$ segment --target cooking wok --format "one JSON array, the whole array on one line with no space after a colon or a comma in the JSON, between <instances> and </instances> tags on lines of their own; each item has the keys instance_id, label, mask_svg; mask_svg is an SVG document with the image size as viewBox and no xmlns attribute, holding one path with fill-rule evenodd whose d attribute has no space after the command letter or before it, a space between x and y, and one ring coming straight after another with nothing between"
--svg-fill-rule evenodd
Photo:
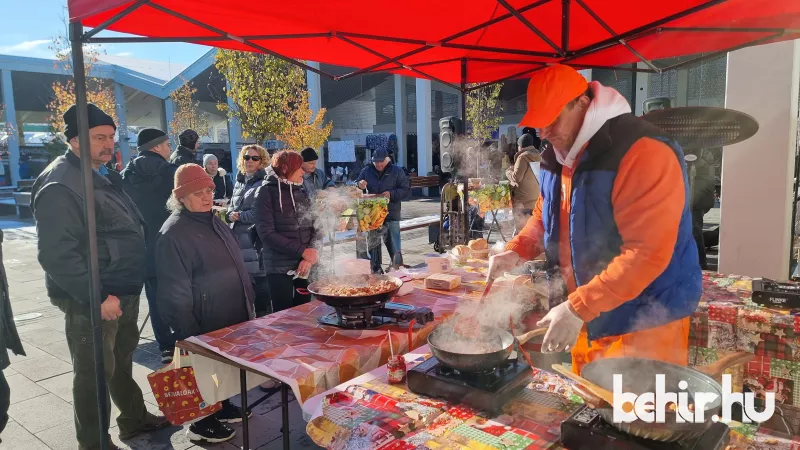
<instances>
[{"instance_id":1,"label":"cooking wok","mask_svg":"<svg viewBox=\"0 0 800 450\"><path fill-rule=\"evenodd\" d=\"M492 369L502 363L509 358L516 342L521 346L530 339L546 332L547 328L536 329L517 337L505 330L495 327L480 325L480 330L476 337L464 337L458 334L449 323L438 325L430 334L427 339L428 345L434 357L445 366L464 372L480 372ZM490 351L483 351L473 346L475 353L469 353L469 343L481 342L483 346L490 348ZM445 350L448 341L454 342L455 347L465 346L464 351Z\"/></svg>"},{"instance_id":2,"label":"cooking wok","mask_svg":"<svg viewBox=\"0 0 800 450\"><path fill-rule=\"evenodd\" d=\"M603 420L619 430L637 437L666 442L694 439L703 434L712 424L712 415L722 416L722 387L717 380L726 368L750 361L755 355L741 352L728 355L708 366L691 368L654 360L639 358L610 358L593 361L584 368L581 375L587 380L613 393L613 374L622 374L623 392L632 392L638 395L647 392L655 392L655 374L665 374L665 392L687 392L692 403L696 393L703 392L714 393L718 395L716 400L705 405L704 412L705 423L694 423L693 417L684 417L685 423L676 422L677 411L665 410L665 421L661 423L650 423L640 420L636 420L630 423L613 423L613 407L594 393L592 389L578 385L572 389L597 411ZM681 390L678 385L682 379L688 383L687 389Z\"/></svg>"},{"instance_id":3,"label":"cooking wok","mask_svg":"<svg viewBox=\"0 0 800 450\"><path fill-rule=\"evenodd\" d=\"M308 293L313 294L317 299L330 306L337 308L350 308L384 304L397 294L403 283L401 279L385 275L360 275L350 275L325 278L312 283L308 286L307 290L299 289L297 291L304 295ZM385 280L391 281L397 286L393 289L379 293L370 295L356 296L341 296L322 294L320 290L329 285L367 286Z\"/></svg>"}]
</instances>

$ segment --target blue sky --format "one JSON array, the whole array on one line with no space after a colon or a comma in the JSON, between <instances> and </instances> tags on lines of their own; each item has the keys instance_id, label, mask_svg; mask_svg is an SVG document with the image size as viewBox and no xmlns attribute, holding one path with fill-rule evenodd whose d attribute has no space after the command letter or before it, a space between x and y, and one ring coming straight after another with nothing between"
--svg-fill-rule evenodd
<instances>
[{"instance_id":1,"label":"blue sky","mask_svg":"<svg viewBox=\"0 0 800 450\"><path fill-rule=\"evenodd\" d=\"M42 58L52 58L52 52L48 48L51 38L57 35L65 29L64 18L67 14L65 7L66 0L6 0L3 9L5 18L0 33L0 53ZM107 54L162 61L189 64L208 51L208 47L190 44L166 43L157 44L116 44L103 46ZM110 32L103 32L100 36L111 36Z\"/></svg>"}]
</instances>

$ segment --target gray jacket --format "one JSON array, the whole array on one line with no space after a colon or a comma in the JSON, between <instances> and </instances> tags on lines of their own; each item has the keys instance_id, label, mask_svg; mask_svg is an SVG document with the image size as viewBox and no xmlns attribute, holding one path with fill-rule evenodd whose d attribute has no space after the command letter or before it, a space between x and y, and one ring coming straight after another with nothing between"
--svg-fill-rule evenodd
<instances>
[{"instance_id":1,"label":"gray jacket","mask_svg":"<svg viewBox=\"0 0 800 450\"><path fill-rule=\"evenodd\" d=\"M305 173L303 179L303 186L308 194L311 198L315 197L317 191L326 189L327 188L336 185L328 179L322 169L318 168L311 174Z\"/></svg>"}]
</instances>

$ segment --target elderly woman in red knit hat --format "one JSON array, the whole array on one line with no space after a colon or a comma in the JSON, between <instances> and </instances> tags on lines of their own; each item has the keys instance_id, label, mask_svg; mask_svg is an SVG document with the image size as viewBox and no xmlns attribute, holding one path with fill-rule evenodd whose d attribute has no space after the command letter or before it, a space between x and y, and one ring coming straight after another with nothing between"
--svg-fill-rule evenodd
<instances>
[{"instance_id":1,"label":"elderly woman in red knit hat","mask_svg":"<svg viewBox=\"0 0 800 450\"><path fill-rule=\"evenodd\" d=\"M309 296L299 294L296 289L308 287L307 279L311 269L319 261L318 253L315 247L317 236L310 211L311 203L308 193L303 186L303 158L299 153L291 151L280 151L273 156L271 167L274 172L258 190L254 204L255 212L255 225L259 239L263 245L262 255L274 311L276 312L306 303L310 300Z\"/></svg>"},{"instance_id":2,"label":"elderly woman in red knit hat","mask_svg":"<svg viewBox=\"0 0 800 450\"><path fill-rule=\"evenodd\" d=\"M212 211L215 184L200 165L191 163L179 166L174 179L174 189L166 205L172 213L160 230L156 246L156 261L159 285L157 300L163 319L174 331L177 339L181 340L246 321L254 317L254 289L237 242L230 230ZM186 434L192 441L221 442L233 437L236 432L225 424L242 421L242 410L226 400L219 412L191 424Z\"/></svg>"}]
</instances>

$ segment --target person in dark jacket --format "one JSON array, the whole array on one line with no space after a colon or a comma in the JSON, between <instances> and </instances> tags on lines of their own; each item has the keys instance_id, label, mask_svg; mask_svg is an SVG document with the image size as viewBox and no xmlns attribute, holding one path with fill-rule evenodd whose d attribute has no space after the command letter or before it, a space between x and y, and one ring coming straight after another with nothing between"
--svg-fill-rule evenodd
<instances>
[{"instance_id":1,"label":"person in dark jacket","mask_svg":"<svg viewBox=\"0 0 800 450\"><path fill-rule=\"evenodd\" d=\"M30 163L30 157L27 155L21 155L19 162L19 169L18 171L20 179L25 180L31 178L32 169Z\"/></svg>"},{"instance_id":2,"label":"person in dark jacket","mask_svg":"<svg viewBox=\"0 0 800 450\"><path fill-rule=\"evenodd\" d=\"M212 179L215 185L214 199L215 201L219 200L224 202L231 199L233 190L233 184L229 176L225 170L219 167L218 158L213 154L204 154L203 161L203 167Z\"/></svg>"},{"instance_id":3,"label":"person in dark jacket","mask_svg":"<svg viewBox=\"0 0 800 450\"><path fill-rule=\"evenodd\" d=\"M196 152L200 145L198 133L188 128L179 135L179 145L169 158L170 162L179 166L189 163L196 163Z\"/></svg>"},{"instance_id":4,"label":"person in dark jacket","mask_svg":"<svg viewBox=\"0 0 800 450\"><path fill-rule=\"evenodd\" d=\"M9 419L8 412L10 404L10 388L3 372L10 364L10 360L8 356L7 350L11 350L16 355L26 355L16 329L8 289L8 281L3 263L2 252L3 233L0 229L0 283L3 283L0 287L0 434L3 431Z\"/></svg>"},{"instance_id":5,"label":"person in dark jacket","mask_svg":"<svg viewBox=\"0 0 800 450\"><path fill-rule=\"evenodd\" d=\"M175 174L174 189L168 203L171 214L160 230L156 248L159 284L158 301L163 317L179 339L200 335L252 319L254 294L250 277L235 239L228 228L212 212L214 184L203 168L195 164L187 164L180 167ZM221 411L191 424L187 431L188 438L194 441L221 442L231 439L236 432L225 424L242 421L242 410L225 399Z\"/></svg>"},{"instance_id":6,"label":"person in dark jacket","mask_svg":"<svg viewBox=\"0 0 800 450\"><path fill-rule=\"evenodd\" d=\"M255 222L254 200L257 188L265 181L265 169L269 163L267 152L264 148L258 145L246 145L242 150L237 161L237 166L239 170L227 214L228 223L232 223L232 229L237 240L243 256L245 265L252 277L256 293L255 307L258 318L272 312L269 289L267 285L267 279L251 236L250 229Z\"/></svg>"},{"instance_id":7,"label":"person in dark jacket","mask_svg":"<svg viewBox=\"0 0 800 450\"><path fill-rule=\"evenodd\" d=\"M152 415L145 408L142 392L132 376L132 357L140 339L137 324L140 296L146 275L146 252L145 223L137 207L125 193L121 176L112 170L103 177L98 169L110 159L114 149L115 126L113 119L93 104L87 106L89 134L89 148L81 148L77 136L77 109L75 104L64 113L65 135L71 148L51 162L33 183L31 205L36 222L38 241L38 259L46 274L45 283L51 302L65 313L67 343L73 365L73 404L77 439L80 449L101 449L101 440L96 427L100 421L95 376L95 363L89 300L91 287L88 269L88 247L83 211L83 180L80 157L91 158L96 216L96 228L104 358L106 380L109 392L120 412L116 420L122 440L168 425L164 418ZM108 435L109 448L117 449ZM109 397L100 401L111 402Z\"/></svg>"},{"instance_id":8,"label":"person in dark jacket","mask_svg":"<svg viewBox=\"0 0 800 450\"><path fill-rule=\"evenodd\" d=\"M692 197L692 233L697 246L700 265L703 270L707 270L706 247L704 240L703 229L703 221L704 215L714 207L715 199L715 170L713 165L709 164L708 160L702 156L697 158L694 162L690 162L689 170L692 171L691 164L693 164L695 173Z\"/></svg>"},{"instance_id":9,"label":"person in dark jacket","mask_svg":"<svg viewBox=\"0 0 800 450\"><path fill-rule=\"evenodd\" d=\"M380 149L375 151L372 157L372 164L363 168L357 179L357 184L360 189L365 189L371 194L376 194L389 199L388 213L381 231L391 262L390 266L403 265L401 246L400 228L401 210L401 202L407 200L411 197L410 182L404 171L392 163L386 150ZM382 272L381 261L381 249L379 244L370 251L370 259L372 263L372 272L377 273Z\"/></svg>"},{"instance_id":10,"label":"person in dark jacket","mask_svg":"<svg viewBox=\"0 0 800 450\"><path fill-rule=\"evenodd\" d=\"M310 212L311 201L303 186L303 159L298 153L290 151L280 151L273 158L272 166L275 175L270 177L257 193L255 203L255 225L258 236L263 246L262 254L274 311L280 311L308 302L311 297L297 293L296 288L307 288L310 270L318 262L319 256L315 248L316 234Z\"/></svg>"},{"instance_id":11,"label":"person in dark jacket","mask_svg":"<svg viewBox=\"0 0 800 450\"><path fill-rule=\"evenodd\" d=\"M303 185L307 192L313 199L318 191L329 187L333 187L335 183L329 180L322 169L317 168L317 162L319 157L316 151L312 148L305 148L301 153L303 160L303 167L304 172L303 179Z\"/></svg>"},{"instance_id":12,"label":"person in dark jacket","mask_svg":"<svg viewBox=\"0 0 800 450\"><path fill-rule=\"evenodd\" d=\"M128 164L121 174L126 192L140 210L147 226L147 278L145 284L145 289L153 332L164 364L171 362L173 357L175 340L169 328L161 318L156 300L158 286L155 259L155 245L159 230L169 215L165 205L172 191L174 176L178 166L167 161L170 155L170 147L167 134L155 128L147 128L140 131L137 137L137 148L139 156Z\"/></svg>"}]
</instances>

